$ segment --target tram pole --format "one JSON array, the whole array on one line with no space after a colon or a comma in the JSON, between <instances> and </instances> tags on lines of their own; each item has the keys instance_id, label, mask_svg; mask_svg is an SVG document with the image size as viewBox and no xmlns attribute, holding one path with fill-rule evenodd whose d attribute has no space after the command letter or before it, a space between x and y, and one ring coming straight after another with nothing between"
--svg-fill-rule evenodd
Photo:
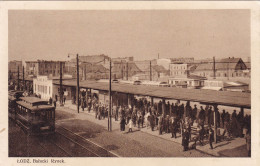
<instances>
[{"instance_id":1,"label":"tram pole","mask_svg":"<svg viewBox=\"0 0 260 166\"><path fill-rule=\"evenodd\" d=\"M17 90L19 90L19 65L18 67L18 73L17 86Z\"/></svg>"},{"instance_id":2,"label":"tram pole","mask_svg":"<svg viewBox=\"0 0 260 166\"><path fill-rule=\"evenodd\" d=\"M76 58L77 68L76 66L77 70L77 85L76 92L77 106L77 111L79 114L79 63L78 54L77 54Z\"/></svg>"},{"instance_id":3,"label":"tram pole","mask_svg":"<svg viewBox=\"0 0 260 166\"><path fill-rule=\"evenodd\" d=\"M152 73L151 64L151 60L150 62L150 81L152 81Z\"/></svg>"},{"instance_id":4,"label":"tram pole","mask_svg":"<svg viewBox=\"0 0 260 166\"><path fill-rule=\"evenodd\" d=\"M24 71L24 65L23 67L23 71L22 69L23 73L23 92L25 89L25 84Z\"/></svg>"},{"instance_id":5,"label":"tram pole","mask_svg":"<svg viewBox=\"0 0 260 166\"><path fill-rule=\"evenodd\" d=\"M126 80L128 80L128 62L126 62Z\"/></svg>"},{"instance_id":6,"label":"tram pole","mask_svg":"<svg viewBox=\"0 0 260 166\"><path fill-rule=\"evenodd\" d=\"M63 106L63 92L62 79L62 63L60 60L60 106Z\"/></svg>"},{"instance_id":7,"label":"tram pole","mask_svg":"<svg viewBox=\"0 0 260 166\"><path fill-rule=\"evenodd\" d=\"M215 57L213 57L213 79L216 79L216 75L215 62Z\"/></svg>"},{"instance_id":8,"label":"tram pole","mask_svg":"<svg viewBox=\"0 0 260 166\"><path fill-rule=\"evenodd\" d=\"M111 131L112 131L112 126L111 111L111 75L112 73L111 68L112 70L111 64L111 60L110 58L110 63L109 78L109 115L108 122L109 122L108 126L108 130Z\"/></svg>"},{"instance_id":9,"label":"tram pole","mask_svg":"<svg viewBox=\"0 0 260 166\"><path fill-rule=\"evenodd\" d=\"M218 110L217 105L214 105L214 138L216 144L217 142L217 112Z\"/></svg>"}]
</instances>

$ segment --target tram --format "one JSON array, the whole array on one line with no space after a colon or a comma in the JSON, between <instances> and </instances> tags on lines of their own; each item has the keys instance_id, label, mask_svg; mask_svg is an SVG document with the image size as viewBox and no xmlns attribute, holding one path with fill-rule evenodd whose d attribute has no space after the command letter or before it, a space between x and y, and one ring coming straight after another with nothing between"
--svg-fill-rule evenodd
<instances>
[{"instance_id":1,"label":"tram","mask_svg":"<svg viewBox=\"0 0 260 166\"><path fill-rule=\"evenodd\" d=\"M18 91L12 90L8 92L8 115L11 120L16 121L16 109L17 105L16 103L19 99L19 98L23 96L23 91Z\"/></svg>"},{"instance_id":2,"label":"tram","mask_svg":"<svg viewBox=\"0 0 260 166\"><path fill-rule=\"evenodd\" d=\"M45 101L36 97L22 97L21 96L20 101L15 102L17 103L16 112L16 123L29 135L51 134L55 132L55 107L48 105L48 101Z\"/></svg>"}]
</instances>

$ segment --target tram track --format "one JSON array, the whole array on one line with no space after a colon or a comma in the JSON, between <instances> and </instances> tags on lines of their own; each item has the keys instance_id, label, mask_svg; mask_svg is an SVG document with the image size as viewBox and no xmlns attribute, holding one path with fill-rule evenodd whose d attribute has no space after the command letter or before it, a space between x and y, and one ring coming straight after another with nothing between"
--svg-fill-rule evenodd
<instances>
[{"instance_id":1,"label":"tram track","mask_svg":"<svg viewBox=\"0 0 260 166\"><path fill-rule=\"evenodd\" d=\"M61 135L69 140L74 143L81 147L87 151L91 152L94 156L91 157L119 157L118 155L106 149L90 140L83 137L61 126L56 124L56 133L60 134Z\"/></svg>"},{"instance_id":2,"label":"tram track","mask_svg":"<svg viewBox=\"0 0 260 166\"><path fill-rule=\"evenodd\" d=\"M47 141L39 140L38 142L41 147L49 154L50 154L51 157L72 157L72 155L63 148L54 142L52 141Z\"/></svg>"}]
</instances>

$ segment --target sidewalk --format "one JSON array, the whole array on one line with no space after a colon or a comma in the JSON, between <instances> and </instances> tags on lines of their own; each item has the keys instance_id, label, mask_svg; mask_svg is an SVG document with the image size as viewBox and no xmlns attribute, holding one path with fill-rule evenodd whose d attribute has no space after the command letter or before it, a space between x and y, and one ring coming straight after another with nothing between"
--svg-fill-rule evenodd
<instances>
[{"instance_id":1,"label":"sidewalk","mask_svg":"<svg viewBox=\"0 0 260 166\"><path fill-rule=\"evenodd\" d=\"M213 143L214 150L209 148L210 147L207 140L205 138L203 144L205 145L201 146L198 141L197 144L196 148L197 150L210 155L218 157L222 156L229 157L246 157L246 149L243 148L246 144L246 143L244 138L236 138L232 140L221 141L223 142L218 142L217 144ZM182 139L180 135L181 134L177 134L177 139L171 138L171 133L164 133L160 136L156 127L154 131L153 130L152 132L150 128L143 127L140 131L151 135L157 137L161 138L165 140L174 142L181 145ZM84 113L86 115L91 116L92 116L92 120L91 121L97 124L104 125L102 126L107 126L107 119L102 120L98 120L94 118L95 114L91 109L90 113L86 110L83 112L81 108L80 109L80 113ZM71 104L71 101L67 101L65 105L63 107L68 109L75 110L74 113L77 113L77 109L76 105ZM119 130L119 121L115 121L112 117L112 126L113 130ZM197 135L197 131L193 129L192 132L192 136ZM138 131L138 127L133 127L133 131ZM128 126L126 126L126 131L128 130ZM194 143L192 142L191 141L190 145Z\"/></svg>"}]
</instances>

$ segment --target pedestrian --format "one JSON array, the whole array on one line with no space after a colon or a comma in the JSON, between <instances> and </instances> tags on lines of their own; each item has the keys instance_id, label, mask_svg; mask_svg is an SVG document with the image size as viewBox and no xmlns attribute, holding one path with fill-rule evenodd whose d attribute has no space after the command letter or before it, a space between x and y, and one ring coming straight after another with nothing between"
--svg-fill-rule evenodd
<instances>
[{"instance_id":1,"label":"pedestrian","mask_svg":"<svg viewBox=\"0 0 260 166\"><path fill-rule=\"evenodd\" d=\"M92 101L91 97L89 97L88 102L88 111L90 114L91 109Z\"/></svg>"},{"instance_id":2,"label":"pedestrian","mask_svg":"<svg viewBox=\"0 0 260 166\"><path fill-rule=\"evenodd\" d=\"M121 117L120 124L120 129L121 131L125 131L125 126L126 122L124 117Z\"/></svg>"},{"instance_id":3,"label":"pedestrian","mask_svg":"<svg viewBox=\"0 0 260 166\"><path fill-rule=\"evenodd\" d=\"M101 103L100 104L98 107L98 119L101 120L101 114L102 110Z\"/></svg>"},{"instance_id":4,"label":"pedestrian","mask_svg":"<svg viewBox=\"0 0 260 166\"><path fill-rule=\"evenodd\" d=\"M204 132L204 128L200 125L198 125L199 138L198 139L201 145L203 146Z\"/></svg>"},{"instance_id":5,"label":"pedestrian","mask_svg":"<svg viewBox=\"0 0 260 166\"><path fill-rule=\"evenodd\" d=\"M170 121L169 116L168 114L165 119L165 133L169 133L169 125Z\"/></svg>"},{"instance_id":6,"label":"pedestrian","mask_svg":"<svg viewBox=\"0 0 260 166\"><path fill-rule=\"evenodd\" d=\"M250 129L248 129L245 137L247 146L248 157L252 156L251 155L251 133Z\"/></svg>"},{"instance_id":7,"label":"pedestrian","mask_svg":"<svg viewBox=\"0 0 260 166\"><path fill-rule=\"evenodd\" d=\"M197 105L195 103L194 108L192 112L192 117L193 121L196 121L197 117Z\"/></svg>"},{"instance_id":8,"label":"pedestrian","mask_svg":"<svg viewBox=\"0 0 260 166\"><path fill-rule=\"evenodd\" d=\"M58 98L57 94L55 94L55 99L57 103Z\"/></svg>"},{"instance_id":9,"label":"pedestrian","mask_svg":"<svg viewBox=\"0 0 260 166\"><path fill-rule=\"evenodd\" d=\"M52 105L53 100L52 99L50 96L49 100L49 104Z\"/></svg>"},{"instance_id":10,"label":"pedestrian","mask_svg":"<svg viewBox=\"0 0 260 166\"><path fill-rule=\"evenodd\" d=\"M171 139L172 138L176 138L177 126L177 120L172 117L171 120L170 127L172 135Z\"/></svg>"},{"instance_id":11,"label":"pedestrian","mask_svg":"<svg viewBox=\"0 0 260 166\"><path fill-rule=\"evenodd\" d=\"M190 118L189 117L187 123L188 129L187 127L189 135L189 139L191 142L191 127L192 119Z\"/></svg>"},{"instance_id":12,"label":"pedestrian","mask_svg":"<svg viewBox=\"0 0 260 166\"><path fill-rule=\"evenodd\" d=\"M53 103L54 103L55 110L56 108L56 100L55 99Z\"/></svg>"},{"instance_id":13,"label":"pedestrian","mask_svg":"<svg viewBox=\"0 0 260 166\"><path fill-rule=\"evenodd\" d=\"M214 140L214 132L210 126L209 131L209 139L210 149L214 149L213 148L212 144Z\"/></svg>"},{"instance_id":14,"label":"pedestrian","mask_svg":"<svg viewBox=\"0 0 260 166\"><path fill-rule=\"evenodd\" d=\"M202 123L206 122L205 121L205 111L201 105L199 115L199 119L201 122Z\"/></svg>"},{"instance_id":15,"label":"pedestrian","mask_svg":"<svg viewBox=\"0 0 260 166\"><path fill-rule=\"evenodd\" d=\"M64 104L65 104L66 98L66 96L64 96L63 99Z\"/></svg>"},{"instance_id":16,"label":"pedestrian","mask_svg":"<svg viewBox=\"0 0 260 166\"><path fill-rule=\"evenodd\" d=\"M132 132L133 121L134 120L130 119L128 124L129 126L129 128L128 132Z\"/></svg>"},{"instance_id":17,"label":"pedestrian","mask_svg":"<svg viewBox=\"0 0 260 166\"><path fill-rule=\"evenodd\" d=\"M189 146L189 133L188 132L184 127L182 137L182 141L183 151L187 151Z\"/></svg>"},{"instance_id":18,"label":"pedestrian","mask_svg":"<svg viewBox=\"0 0 260 166\"><path fill-rule=\"evenodd\" d=\"M154 126L155 122L155 118L153 113L150 117L150 120L151 130L154 131L154 128L155 124Z\"/></svg>"},{"instance_id":19,"label":"pedestrian","mask_svg":"<svg viewBox=\"0 0 260 166\"><path fill-rule=\"evenodd\" d=\"M81 104L82 111L84 111L85 106L84 108L85 104L85 101L83 97Z\"/></svg>"},{"instance_id":20,"label":"pedestrian","mask_svg":"<svg viewBox=\"0 0 260 166\"><path fill-rule=\"evenodd\" d=\"M236 110L234 110L231 116L231 117L236 119L237 117L237 115Z\"/></svg>"}]
</instances>

